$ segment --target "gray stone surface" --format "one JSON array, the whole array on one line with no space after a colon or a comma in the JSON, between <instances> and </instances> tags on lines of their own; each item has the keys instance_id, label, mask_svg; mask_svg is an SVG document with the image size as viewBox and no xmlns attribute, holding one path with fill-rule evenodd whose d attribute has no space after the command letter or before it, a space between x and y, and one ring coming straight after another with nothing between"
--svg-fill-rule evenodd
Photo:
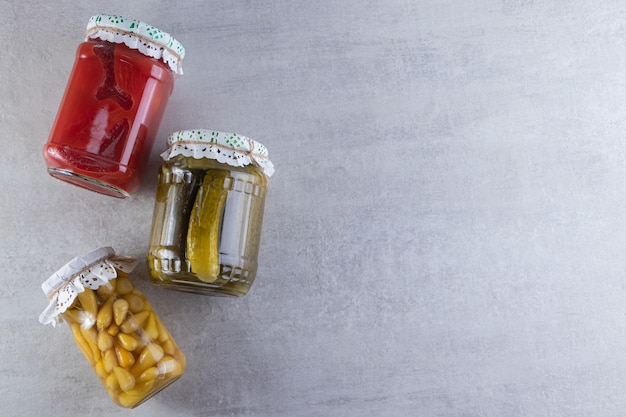
<instances>
[{"instance_id":1,"label":"gray stone surface","mask_svg":"<svg viewBox=\"0 0 626 417\"><path fill-rule=\"evenodd\" d=\"M0 414L8 416L402 416L623 416L626 408L626 209L626 54L626 6L620 1L346 1L121 1L22 1L0 1L3 18L0 24L0 127L2 135L0 238ZM75 255L104 244L145 260L159 158L168 132L197 126L246 134L268 145L277 170L268 195L258 278L250 294L242 299L217 299L159 289L149 283L143 261L135 276L188 357L185 377L130 414L112 404L72 341L68 328L41 327L36 318L47 303L38 285L51 273ZM41 154L89 15L106 11L141 19L172 33L188 48L184 77L179 80L166 112L142 190L128 200L111 199L70 186L47 176Z\"/></svg>"}]
</instances>

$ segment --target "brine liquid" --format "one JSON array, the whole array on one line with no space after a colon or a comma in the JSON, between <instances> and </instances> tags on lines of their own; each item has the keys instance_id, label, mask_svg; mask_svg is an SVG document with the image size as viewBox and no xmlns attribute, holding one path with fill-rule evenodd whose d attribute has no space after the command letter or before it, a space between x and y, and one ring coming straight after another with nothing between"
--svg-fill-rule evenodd
<instances>
[{"instance_id":1,"label":"brine liquid","mask_svg":"<svg viewBox=\"0 0 626 417\"><path fill-rule=\"evenodd\" d=\"M180 290L217 295L246 295L256 275L259 246L266 188L261 176L253 167L233 168L212 160L192 160L190 164L185 163L186 159L179 157L178 162L165 164L160 170L148 261L153 281L157 284L172 286ZM206 199L224 193L223 204L218 204ZM217 274L208 274L206 265L216 262ZM218 227L217 231L207 225L214 222ZM213 246L217 248L218 254L212 251ZM200 225L193 222L205 222Z\"/></svg>"}]
</instances>

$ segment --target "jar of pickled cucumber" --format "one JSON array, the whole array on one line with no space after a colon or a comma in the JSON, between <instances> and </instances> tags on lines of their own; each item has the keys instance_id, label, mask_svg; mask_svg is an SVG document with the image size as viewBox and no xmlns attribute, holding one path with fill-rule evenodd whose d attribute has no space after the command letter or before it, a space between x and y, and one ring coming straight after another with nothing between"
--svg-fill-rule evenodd
<instances>
[{"instance_id":1,"label":"jar of pickled cucumber","mask_svg":"<svg viewBox=\"0 0 626 417\"><path fill-rule=\"evenodd\" d=\"M72 332L74 340L93 369L113 401L121 407L133 408L142 403L179 378L183 373L185 366L185 357L141 291L134 286L129 274L138 262L133 258L116 256L112 248L102 247L72 260L56 272L41 285L50 302L39 318L40 323L56 325L60 322L67 322Z\"/></svg>"},{"instance_id":2,"label":"jar of pickled cucumber","mask_svg":"<svg viewBox=\"0 0 626 417\"><path fill-rule=\"evenodd\" d=\"M158 185L151 234L148 262L152 280L156 284L181 290L210 295L243 296L248 292L256 276L262 222L268 182L274 171L265 146L245 136L201 129L175 132L168 139L169 149L161 155L164 161L158 174Z\"/></svg>"}]
</instances>

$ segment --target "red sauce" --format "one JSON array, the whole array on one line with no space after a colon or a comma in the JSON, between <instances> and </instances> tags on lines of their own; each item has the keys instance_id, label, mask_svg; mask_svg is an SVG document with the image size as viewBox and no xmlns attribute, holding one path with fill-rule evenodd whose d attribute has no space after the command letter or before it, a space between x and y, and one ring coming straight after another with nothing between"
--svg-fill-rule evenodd
<instances>
[{"instance_id":1,"label":"red sauce","mask_svg":"<svg viewBox=\"0 0 626 417\"><path fill-rule=\"evenodd\" d=\"M138 189L140 184L140 176L145 167L169 97L173 91L174 81L173 73L165 63L120 44L97 40L89 40L79 45L73 70L47 143L44 148L44 159L52 176L97 192L117 197L125 197Z\"/></svg>"}]
</instances>

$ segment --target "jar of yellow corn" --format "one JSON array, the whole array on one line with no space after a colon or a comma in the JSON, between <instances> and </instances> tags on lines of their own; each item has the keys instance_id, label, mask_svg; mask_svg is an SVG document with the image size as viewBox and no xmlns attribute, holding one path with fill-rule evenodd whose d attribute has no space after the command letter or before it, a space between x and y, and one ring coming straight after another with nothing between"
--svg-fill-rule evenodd
<instances>
[{"instance_id":1,"label":"jar of yellow corn","mask_svg":"<svg viewBox=\"0 0 626 417\"><path fill-rule=\"evenodd\" d=\"M274 171L265 146L245 136L199 129L175 132L168 137L169 149L161 155L164 160L158 175L158 185L152 226L148 265L154 283L176 289L211 295L243 296L247 293L256 276L261 229L268 182Z\"/></svg>"},{"instance_id":2,"label":"jar of yellow corn","mask_svg":"<svg viewBox=\"0 0 626 417\"><path fill-rule=\"evenodd\" d=\"M38 320L43 324L56 324L63 321L68 323L76 343L104 386L112 400L121 407L134 408L182 376L185 366L185 357L141 291L134 286L129 275L138 262L133 258L116 256L112 248L102 247L70 261L41 285L50 302Z\"/></svg>"}]
</instances>

